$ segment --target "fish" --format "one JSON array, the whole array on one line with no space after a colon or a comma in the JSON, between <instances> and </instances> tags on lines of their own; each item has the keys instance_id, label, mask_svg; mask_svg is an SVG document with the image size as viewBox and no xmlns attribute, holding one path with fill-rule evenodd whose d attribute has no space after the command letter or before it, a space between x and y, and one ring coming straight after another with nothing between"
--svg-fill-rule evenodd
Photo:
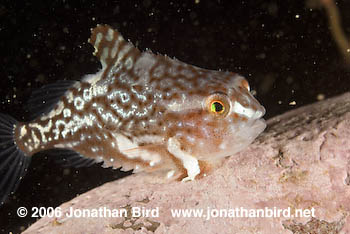
<instances>
[{"instance_id":1,"label":"fish","mask_svg":"<svg viewBox=\"0 0 350 234\"><path fill-rule=\"evenodd\" d=\"M75 167L90 166L95 163L101 163L105 167L119 168L126 171L152 173L170 180L193 181L209 174L227 157L244 150L267 126L264 119L265 109L252 95L248 81L242 76L233 72L209 70L190 65L165 55L155 54L147 48L143 53L109 25L100 24L91 30L91 36L88 41L95 49L94 53L102 67L94 74L85 75L78 81L62 81L47 85L33 92L28 104L33 115L30 121L21 122L6 114L0 114L0 199L1 205L15 191L28 169L31 159L36 153L41 152L58 159L63 165Z\"/></svg>"}]
</instances>

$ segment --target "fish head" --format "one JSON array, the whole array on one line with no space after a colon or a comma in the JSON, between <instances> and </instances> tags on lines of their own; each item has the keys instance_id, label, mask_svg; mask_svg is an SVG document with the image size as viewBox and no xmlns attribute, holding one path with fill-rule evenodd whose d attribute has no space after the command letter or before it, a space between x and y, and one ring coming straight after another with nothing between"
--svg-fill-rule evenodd
<instances>
[{"instance_id":1,"label":"fish head","mask_svg":"<svg viewBox=\"0 0 350 234\"><path fill-rule=\"evenodd\" d=\"M187 90L178 91L176 97L167 103L167 111L165 115L168 125L168 136L177 138L180 143L183 150L200 160L208 161L232 155L240 151L249 145L266 127L266 123L262 118L265 113L265 109L254 97L250 92L249 84L242 76L232 73L217 71L204 71L201 77L196 81L194 86L190 81Z\"/></svg>"}]
</instances>

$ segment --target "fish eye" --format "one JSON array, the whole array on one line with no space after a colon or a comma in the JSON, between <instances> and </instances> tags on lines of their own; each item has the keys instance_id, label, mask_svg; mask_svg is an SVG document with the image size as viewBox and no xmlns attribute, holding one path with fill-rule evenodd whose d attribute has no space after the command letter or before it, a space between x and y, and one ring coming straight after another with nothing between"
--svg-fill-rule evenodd
<instances>
[{"instance_id":1,"label":"fish eye","mask_svg":"<svg viewBox=\"0 0 350 234\"><path fill-rule=\"evenodd\" d=\"M210 96L209 96L206 103L207 107L207 108L211 114L213 114L216 116L226 116L229 112L230 107L228 98L226 95L222 94L214 94Z\"/></svg>"}]
</instances>

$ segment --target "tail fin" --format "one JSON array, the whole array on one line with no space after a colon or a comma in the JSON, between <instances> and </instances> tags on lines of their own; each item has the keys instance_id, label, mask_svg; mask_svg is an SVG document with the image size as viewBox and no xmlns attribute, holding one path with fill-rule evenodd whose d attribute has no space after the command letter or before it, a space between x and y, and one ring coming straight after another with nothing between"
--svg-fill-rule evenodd
<instances>
[{"instance_id":1,"label":"tail fin","mask_svg":"<svg viewBox=\"0 0 350 234\"><path fill-rule=\"evenodd\" d=\"M0 114L0 205L2 205L10 194L15 191L18 186L20 181L26 173L30 162L31 157L28 156L19 149L18 148L15 142L14 134L17 121L8 115Z\"/></svg>"}]
</instances>

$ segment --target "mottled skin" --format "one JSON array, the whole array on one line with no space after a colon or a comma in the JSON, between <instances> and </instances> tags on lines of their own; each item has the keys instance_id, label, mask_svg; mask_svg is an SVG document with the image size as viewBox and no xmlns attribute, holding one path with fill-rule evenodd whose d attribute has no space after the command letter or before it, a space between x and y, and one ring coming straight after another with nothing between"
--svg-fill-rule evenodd
<instances>
[{"instance_id":1,"label":"mottled skin","mask_svg":"<svg viewBox=\"0 0 350 234\"><path fill-rule=\"evenodd\" d=\"M104 161L107 166L121 167L125 170L134 169L135 172L144 170L151 171L164 171L170 176L192 180L197 176L204 174L223 157L231 155L241 150L253 141L265 129L265 122L261 118L266 112L250 93L248 82L242 77L234 73L205 70L162 55L156 55L148 51L142 53L130 43L126 42L119 33L108 26L100 25L93 29L89 42L96 48L95 54L102 64L102 70L93 75L88 75L69 89L52 110L27 123L19 123L15 129L16 144L25 154L30 156L39 151L55 148L71 149L86 157L93 158L97 161Z\"/></svg>"}]
</instances>

